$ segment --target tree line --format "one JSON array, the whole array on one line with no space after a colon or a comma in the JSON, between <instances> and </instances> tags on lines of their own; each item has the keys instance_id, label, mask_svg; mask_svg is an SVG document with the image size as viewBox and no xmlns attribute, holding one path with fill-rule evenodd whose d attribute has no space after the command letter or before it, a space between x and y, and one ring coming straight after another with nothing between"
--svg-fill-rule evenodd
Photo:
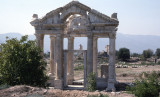
<instances>
[{"instance_id":1,"label":"tree line","mask_svg":"<svg viewBox=\"0 0 160 97\"><path fill-rule=\"evenodd\" d=\"M142 54L134 53L130 53L130 50L127 48L120 48L119 51L116 51L116 56L117 56L119 60L126 61L129 59L131 58L129 57L139 57L144 60L148 59L146 58L151 58L153 56L157 59L159 59L160 57L160 48L157 48L155 53L154 54L153 50L149 49L145 50L143 50Z\"/></svg>"}]
</instances>

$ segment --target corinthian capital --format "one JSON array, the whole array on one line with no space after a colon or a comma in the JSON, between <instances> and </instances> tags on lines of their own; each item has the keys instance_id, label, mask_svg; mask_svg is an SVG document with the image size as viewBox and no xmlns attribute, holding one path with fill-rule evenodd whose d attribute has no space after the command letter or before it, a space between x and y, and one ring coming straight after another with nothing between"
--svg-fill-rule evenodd
<instances>
[{"instance_id":1,"label":"corinthian capital","mask_svg":"<svg viewBox=\"0 0 160 97\"><path fill-rule=\"evenodd\" d=\"M71 36L67 38L70 40L71 39L72 40L75 38Z\"/></svg>"},{"instance_id":2,"label":"corinthian capital","mask_svg":"<svg viewBox=\"0 0 160 97\"><path fill-rule=\"evenodd\" d=\"M36 36L36 39L40 40L41 37L40 34L35 33L34 35Z\"/></svg>"},{"instance_id":3,"label":"corinthian capital","mask_svg":"<svg viewBox=\"0 0 160 97\"><path fill-rule=\"evenodd\" d=\"M115 31L111 33L109 33L109 38L115 39L116 37L116 32Z\"/></svg>"},{"instance_id":4,"label":"corinthian capital","mask_svg":"<svg viewBox=\"0 0 160 97\"><path fill-rule=\"evenodd\" d=\"M89 33L88 36L88 38L93 38L93 34L91 33Z\"/></svg>"},{"instance_id":5,"label":"corinthian capital","mask_svg":"<svg viewBox=\"0 0 160 97\"><path fill-rule=\"evenodd\" d=\"M44 38L44 34L39 34L35 33L34 35L36 36L36 39L43 40Z\"/></svg>"},{"instance_id":6,"label":"corinthian capital","mask_svg":"<svg viewBox=\"0 0 160 97\"><path fill-rule=\"evenodd\" d=\"M50 35L50 39L55 39L57 37L54 35Z\"/></svg>"}]
</instances>

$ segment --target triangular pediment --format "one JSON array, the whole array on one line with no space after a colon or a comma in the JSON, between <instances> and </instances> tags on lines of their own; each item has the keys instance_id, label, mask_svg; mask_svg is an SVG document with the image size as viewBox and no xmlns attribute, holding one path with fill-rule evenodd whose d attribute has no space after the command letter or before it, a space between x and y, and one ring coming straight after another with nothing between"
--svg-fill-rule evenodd
<instances>
[{"instance_id":1,"label":"triangular pediment","mask_svg":"<svg viewBox=\"0 0 160 97\"><path fill-rule=\"evenodd\" d=\"M116 21L118 20L113 20L108 16L104 14L103 14L98 11L94 9L92 9L89 7L83 4L78 1L73 1L69 3L64 6L51 11L52 12L47 13L42 19L45 19L47 17L53 17L51 16L62 12L64 11L62 10L65 10L73 7L73 6L77 7L81 10L83 10L91 13L99 18L103 18L101 19L106 20Z\"/></svg>"},{"instance_id":2,"label":"triangular pediment","mask_svg":"<svg viewBox=\"0 0 160 97\"><path fill-rule=\"evenodd\" d=\"M70 15L79 14L83 16L87 16L88 20L89 18L90 23L96 24L94 23L100 23L113 24L118 26L119 21L118 20L117 18L113 18L99 12L99 11L92 9L89 7L83 4L78 1L73 1L69 3L62 7L56 8L58 9L53 10L48 13L43 17L35 21L36 22L40 21L39 22L39 24L55 24L64 23L66 20ZM31 22L34 23L34 21Z\"/></svg>"},{"instance_id":3,"label":"triangular pediment","mask_svg":"<svg viewBox=\"0 0 160 97\"><path fill-rule=\"evenodd\" d=\"M78 1L73 1L69 3L62 7L60 7L56 9L51 11L45 15L42 19L45 19L47 17L51 17L56 14L62 13L63 14L62 12L65 10L70 9L68 8L77 7L81 9L79 10L84 10L90 12L91 8L83 4Z\"/></svg>"}]
</instances>

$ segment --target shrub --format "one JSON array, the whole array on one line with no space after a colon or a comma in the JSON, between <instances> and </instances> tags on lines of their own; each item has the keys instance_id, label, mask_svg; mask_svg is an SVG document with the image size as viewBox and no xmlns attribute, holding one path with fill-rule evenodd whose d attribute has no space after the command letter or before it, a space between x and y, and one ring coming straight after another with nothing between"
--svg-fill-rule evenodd
<instances>
[{"instance_id":1,"label":"shrub","mask_svg":"<svg viewBox=\"0 0 160 97\"><path fill-rule=\"evenodd\" d=\"M84 69L84 65L79 65L81 66L76 66L75 65L74 70L83 70Z\"/></svg>"},{"instance_id":2,"label":"shrub","mask_svg":"<svg viewBox=\"0 0 160 97\"><path fill-rule=\"evenodd\" d=\"M134 96L143 97L158 97L160 89L159 78L159 72L155 72L155 71L149 74L145 73L143 74L145 74L145 78L141 77L140 80L136 80L135 82L135 86L131 87L127 87L127 90L130 91L132 91L130 92L136 95Z\"/></svg>"},{"instance_id":3,"label":"shrub","mask_svg":"<svg viewBox=\"0 0 160 97\"><path fill-rule=\"evenodd\" d=\"M42 87L46 85L47 77L45 73L45 70L46 62L44 62L43 58L40 53L41 53L42 50L38 47L36 46L36 42L34 41L27 41L28 36L24 36L19 40L18 40L15 38L6 40L6 43L1 44L2 51L0 53L0 75L2 83L2 84L15 85L26 84L24 85L38 86Z\"/></svg>"},{"instance_id":4,"label":"shrub","mask_svg":"<svg viewBox=\"0 0 160 97\"><path fill-rule=\"evenodd\" d=\"M87 90L90 91L95 91L96 89L96 73L91 72L87 77Z\"/></svg>"}]
</instances>

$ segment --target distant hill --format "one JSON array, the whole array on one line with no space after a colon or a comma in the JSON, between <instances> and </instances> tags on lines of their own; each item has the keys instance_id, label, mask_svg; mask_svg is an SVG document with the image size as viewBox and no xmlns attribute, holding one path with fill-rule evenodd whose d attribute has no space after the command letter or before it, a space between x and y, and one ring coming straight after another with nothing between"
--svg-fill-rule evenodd
<instances>
[{"instance_id":1,"label":"distant hill","mask_svg":"<svg viewBox=\"0 0 160 97\"><path fill-rule=\"evenodd\" d=\"M118 50L120 48L125 47L129 48L132 53L134 52L138 53L142 53L143 51L143 50L147 49L151 49L155 51L158 48L160 48L160 36L143 35L129 35L125 34L117 33L116 42L116 49ZM0 43L1 43L5 42L6 38L7 35L10 38L15 38L20 39L20 38L22 35L18 33L9 33L5 34L0 34ZM75 42L74 46L76 50L77 48L78 50L79 44L82 44L84 49L88 48L87 47L87 38L83 38L85 37L81 38L75 38ZM104 50L106 45L109 44L109 39L105 38L99 38L98 41L98 51L100 51ZM44 42L44 50L45 52L50 51L50 39L48 35L46 37L45 35ZM68 48L67 47L67 44L68 40L66 39L64 39L64 49ZM29 35L29 39L32 40L36 39L35 38L35 36L33 35Z\"/></svg>"}]
</instances>

